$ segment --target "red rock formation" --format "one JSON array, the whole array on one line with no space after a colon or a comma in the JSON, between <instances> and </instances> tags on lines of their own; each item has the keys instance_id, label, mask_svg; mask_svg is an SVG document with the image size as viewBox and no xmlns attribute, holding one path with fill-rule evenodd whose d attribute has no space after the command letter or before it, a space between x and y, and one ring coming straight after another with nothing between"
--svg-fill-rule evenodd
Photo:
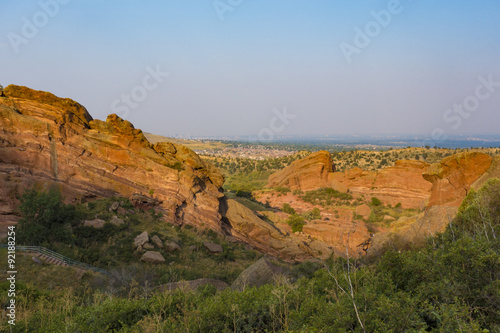
<instances>
[{"instance_id":1,"label":"red rock formation","mask_svg":"<svg viewBox=\"0 0 500 333\"><path fill-rule=\"evenodd\" d=\"M248 208L240 204L234 200L228 199L223 206L224 214L230 223L226 225L227 232L237 239L245 242L255 248L279 258L286 260L292 259L295 260L301 260L320 256L324 253L319 253L315 245L302 241L296 237L286 235L283 231L259 218Z\"/></svg>"},{"instance_id":2,"label":"red rock formation","mask_svg":"<svg viewBox=\"0 0 500 333\"><path fill-rule=\"evenodd\" d=\"M287 167L273 174L269 177L267 187L286 187L291 189L310 190L328 186L329 182L328 181L329 173L334 172L334 165L330 153L326 151L319 151L299 160L293 162Z\"/></svg>"},{"instance_id":3,"label":"red rock formation","mask_svg":"<svg viewBox=\"0 0 500 333\"><path fill-rule=\"evenodd\" d=\"M55 183L60 187L68 201L80 201L90 197L129 196L136 193L137 205L147 207L151 202L158 203L167 221L181 224L186 223L214 230L222 234L228 234L262 251L290 261L309 258L321 254L328 257L328 247L324 244L314 240L303 241L293 235L287 235L256 216L247 208L231 200L227 203L221 189L224 179L215 167L204 161L196 154L184 146L161 141L153 145L146 139L141 130L137 129L129 122L114 115L108 116L106 121L94 120L83 106L69 99L62 99L48 93L17 86L9 86L4 90L6 97L0 98L0 191L0 233L7 231L4 225L15 222L14 208L19 204L16 196L35 184ZM147 196L153 196L155 200L148 200Z\"/></svg>"},{"instance_id":4,"label":"red rock formation","mask_svg":"<svg viewBox=\"0 0 500 333\"><path fill-rule=\"evenodd\" d=\"M69 99L62 99L48 93L11 85L4 90L6 97L0 99L0 171L4 180L3 190L20 193L23 189L15 183L22 178L22 187L28 187L35 183L54 182L60 185L66 197L74 199L91 196L109 196L114 195L129 196L134 193L153 194L160 201L168 220L207 226L220 232L219 200L223 195L220 189L223 183L223 177L214 167L200 160L196 154L185 147L163 143L151 145L139 129L135 129L131 123L114 115L109 115L106 121L94 120L83 106ZM15 203L14 194L0 202L4 215L12 214Z\"/></svg>"},{"instance_id":5,"label":"red rock formation","mask_svg":"<svg viewBox=\"0 0 500 333\"><path fill-rule=\"evenodd\" d=\"M428 206L451 206L458 207L465 197L472 184L482 176L490 167L492 163L492 157L483 153L474 152L470 153L462 153L444 158L441 162L433 164L423 175L425 179L432 183L432 192L429 201Z\"/></svg>"},{"instance_id":6,"label":"red rock formation","mask_svg":"<svg viewBox=\"0 0 500 333\"><path fill-rule=\"evenodd\" d=\"M391 167L387 167L379 171L365 171L359 168L354 168L342 173L339 172L330 174L330 181L331 187L339 191L351 193L355 195L363 195L368 199L371 197L376 197L384 203L394 205L401 202L404 208L419 208L423 207L430 194L431 184L422 177L422 173L430 166L427 163L418 161L408 160L396 161L395 166Z\"/></svg>"},{"instance_id":7,"label":"red rock formation","mask_svg":"<svg viewBox=\"0 0 500 333\"><path fill-rule=\"evenodd\" d=\"M493 159L490 168L480 177L472 184L472 186L476 191L480 189L486 182L488 179L492 178L496 178L500 179L500 155L496 155Z\"/></svg>"},{"instance_id":8,"label":"red rock formation","mask_svg":"<svg viewBox=\"0 0 500 333\"><path fill-rule=\"evenodd\" d=\"M353 223L349 220L343 222L341 221L334 221L314 220L303 226L303 233L309 235L329 245L333 248L336 255L346 256L346 246L349 251L349 256L359 256L363 254L357 246L359 244L368 238L370 234L364 222Z\"/></svg>"}]
</instances>

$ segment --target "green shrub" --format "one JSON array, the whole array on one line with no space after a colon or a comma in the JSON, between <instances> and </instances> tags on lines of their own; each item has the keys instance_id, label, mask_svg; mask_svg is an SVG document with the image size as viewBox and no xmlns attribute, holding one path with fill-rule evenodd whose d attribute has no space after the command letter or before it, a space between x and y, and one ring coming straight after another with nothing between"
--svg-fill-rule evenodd
<instances>
[{"instance_id":1,"label":"green shrub","mask_svg":"<svg viewBox=\"0 0 500 333\"><path fill-rule=\"evenodd\" d=\"M371 200L371 204L374 206L378 206L382 205L382 203L378 198L374 197L372 197Z\"/></svg>"},{"instance_id":2,"label":"green shrub","mask_svg":"<svg viewBox=\"0 0 500 333\"><path fill-rule=\"evenodd\" d=\"M287 194L288 192L292 192L290 191L292 190L286 187L278 187L274 188L274 190L282 194Z\"/></svg>"},{"instance_id":3,"label":"green shrub","mask_svg":"<svg viewBox=\"0 0 500 333\"><path fill-rule=\"evenodd\" d=\"M301 232L303 230L303 226L305 225L304 219L301 215L293 214L287 219L287 224L291 227L293 232L297 232L297 231Z\"/></svg>"},{"instance_id":4,"label":"green shrub","mask_svg":"<svg viewBox=\"0 0 500 333\"><path fill-rule=\"evenodd\" d=\"M311 220L320 219L321 217L320 209L316 207L311 211L307 212L301 214L305 219L311 221Z\"/></svg>"},{"instance_id":5,"label":"green shrub","mask_svg":"<svg viewBox=\"0 0 500 333\"><path fill-rule=\"evenodd\" d=\"M66 242L71 242L71 229L64 226L68 223L74 222L76 215L75 207L71 205L67 205L62 202L62 196L60 191L57 187L53 187L46 191L35 188L27 190L22 196L20 208L21 218L17 226L17 236L19 244L34 245L40 245L44 243L50 244L57 241Z\"/></svg>"},{"instance_id":6,"label":"green shrub","mask_svg":"<svg viewBox=\"0 0 500 333\"><path fill-rule=\"evenodd\" d=\"M290 206L290 204L286 203L284 205L283 203L282 211L288 214L296 214L296 213L295 209Z\"/></svg>"}]
</instances>

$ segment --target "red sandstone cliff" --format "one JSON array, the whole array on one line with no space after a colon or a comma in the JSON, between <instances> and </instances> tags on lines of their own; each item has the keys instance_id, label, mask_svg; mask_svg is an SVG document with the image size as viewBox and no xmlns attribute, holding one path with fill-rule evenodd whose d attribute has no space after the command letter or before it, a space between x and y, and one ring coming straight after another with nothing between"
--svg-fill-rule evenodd
<instances>
[{"instance_id":1,"label":"red sandstone cliff","mask_svg":"<svg viewBox=\"0 0 500 333\"><path fill-rule=\"evenodd\" d=\"M319 151L299 160L292 162L288 167L273 174L269 177L267 187L286 187L292 189L311 190L327 186L329 174L334 171L334 167L330 153L326 151Z\"/></svg>"},{"instance_id":2,"label":"red sandstone cliff","mask_svg":"<svg viewBox=\"0 0 500 333\"><path fill-rule=\"evenodd\" d=\"M153 145L146 139L141 130L137 129L129 122L114 115L109 115L106 121L94 120L83 106L72 100L60 98L46 92L33 90L25 87L11 85L4 89L5 96L0 98L0 233L6 230L5 226L16 222L15 209L19 203L15 197L27 188L39 183L57 183L68 201L84 201L92 197L127 196L137 193L153 196L158 201L167 221L180 224L189 224L214 230L219 233L229 235L262 251L287 260L297 260L326 254L324 245L314 241L304 242L273 227L237 202L227 201L221 188L225 180L214 166L200 159L198 155L186 147L166 142L160 142Z\"/></svg>"}]
</instances>

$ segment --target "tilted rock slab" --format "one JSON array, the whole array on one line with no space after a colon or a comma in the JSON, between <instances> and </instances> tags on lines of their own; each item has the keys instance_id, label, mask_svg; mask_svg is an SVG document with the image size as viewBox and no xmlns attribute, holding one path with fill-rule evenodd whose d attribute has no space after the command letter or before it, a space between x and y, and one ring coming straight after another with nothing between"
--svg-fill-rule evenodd
<instances>
[{"instance_id":1,"label":"tilted rock slab","mask_svg":"<svg viewBox=\"0 0 500 333\"><path fill-rule=\"evenodd\" d=\"M319 257L322 255L305 242L293 236L288 236L284 233L275 227L257 217L250 209L232 199L225 200L225 212L223 215L231 222L225 225L227 232L238 240L242 241L263 252L288 261L301 260L313 257Z\"/></svg>"},{"instance_id":2,"label":"tilted rock slab","mask_svg":"<svg viewBox=\"0 0 500 333\"><path fill-rule=\"evenodd\" d=\"M335 171L335 167L332 161L331 154L326 151L321 151L311 154L304 158L293 162L287 167L269 176L267 187L286 187L291 189L310 190L328 186L329 184L328 178L330 173Z\"/></svg>"}]
</instances>

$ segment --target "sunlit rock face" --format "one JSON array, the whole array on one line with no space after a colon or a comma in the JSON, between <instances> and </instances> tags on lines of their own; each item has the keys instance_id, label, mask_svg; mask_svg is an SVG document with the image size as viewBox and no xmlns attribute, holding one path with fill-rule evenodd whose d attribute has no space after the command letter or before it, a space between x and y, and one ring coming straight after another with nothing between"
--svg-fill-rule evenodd
<instances>
[{"instance_id":1,"label":"sunlit rock face","mask_svg":"<svg viewBox=\"0 0 500 333\"><path fill-rule=\"evenodd\" d=\"M214 167L202 161L196 154L185 147L166 143L159 143L153 146L144 136L140 129L135 129L131 123L113 114L108 116L106 121L94 120L83 106L69 99L58 98L52 94L19 86L10 85L4 89L5 97L0 98L0 168L3 194L0 204L2 221L13 221L14 208L17 203L16 194L36 183L54 182L60 186L67 200L80 200L86 197L104 197L114 195L129 196L136 193L152 196L159 202L166 219L173 222L200 225L220 231L219 199L223 196L221 189L223 177Z\"/></svg>"}]
</instances>

